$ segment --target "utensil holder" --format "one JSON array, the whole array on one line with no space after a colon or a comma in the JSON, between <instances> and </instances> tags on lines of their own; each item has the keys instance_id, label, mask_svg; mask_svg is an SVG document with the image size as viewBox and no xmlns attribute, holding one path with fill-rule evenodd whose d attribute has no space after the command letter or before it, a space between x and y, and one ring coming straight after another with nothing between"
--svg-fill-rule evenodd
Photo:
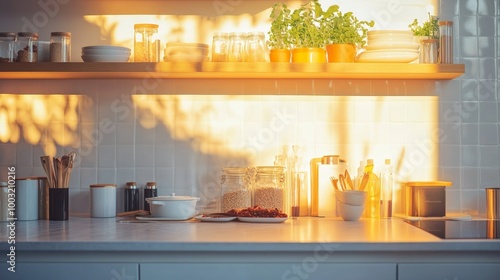
<instances>
[{"instance_id":1,"label":"utensil holder","mask_svg":"<svg viewBox=\"0 0 500 280\"><path fill-rule=\"evenodd\" d=\"M69 188L49 188L49 220L61 221L69 219Z\"/></svg>"},{"instance_id":2,"label":"utensil holder","mask_svg":"<svg viewBox=\"0 0 500 280\"><path fill-rule=\"evenodd\" d=\"M487 219L500 219L500 188L486 188L486 195Z\"/></svg>"}]
</instances>

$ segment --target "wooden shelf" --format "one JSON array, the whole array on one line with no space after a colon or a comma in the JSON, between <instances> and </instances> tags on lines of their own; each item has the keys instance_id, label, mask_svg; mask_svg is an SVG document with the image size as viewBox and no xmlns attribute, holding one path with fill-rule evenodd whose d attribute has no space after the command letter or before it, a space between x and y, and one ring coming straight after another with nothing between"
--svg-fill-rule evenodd
<instances>
[{"instance_id":1,"label":"wooden shelf","mask_svg":"<svg viewBox=\"0 0 500 280\"><path fill-rule=\"evenodd\" d=\"M395 63L324 63L320 64L294 63L257 63L215 62L193 63L184 62L138 63L93 63L74 62L70 63L6 63L0 64L0 79L132 79L140 79L148 77L167 79L182 79L186 78L193 79L412 79L445 80L457 78L464 73L465 68L464 64L417 64Z\"/></svg>"}]
</instances>

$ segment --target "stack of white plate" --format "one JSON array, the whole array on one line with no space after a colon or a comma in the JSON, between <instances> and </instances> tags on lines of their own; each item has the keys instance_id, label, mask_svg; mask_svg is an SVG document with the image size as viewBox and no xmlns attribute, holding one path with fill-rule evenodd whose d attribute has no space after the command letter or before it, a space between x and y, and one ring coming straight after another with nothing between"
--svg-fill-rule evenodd
<instances>
[{"instance_id":1,"label":"stack of white plate","mask_svg":"<svg viewBox=\"0 0 500 280\"><path fill-rule=\"evenodd\" d=\"M119 46L103 45L98 45L96 46L88 46L82 47L82 60L85 62L128 62L131 53L131 49L124 47Z\"/></svg>"},{"instance_id":2,"label":"stack of white plate","mask_svg":"<svg viewBox=\"0 0 500 280\"><path fill-rule=\"evenodd\" d=\"M364 48L365 50L358 55L356 62L383 62L406 63L412 62L418 59L419 55L419 45L414 42L412 30L376 30L374 31L368 31L368 41Z\"/></svg>"},{"instance_id":3,"label":"stack of white plate","mask_svg":"<svg viewBox=\"0 0 500 280\"><path fill-rule=\"evenodd\" d=\"M199 62L208 61L209 59L208 55L209 51L209 46L206 44L196 43L171 42L166 44L166 47L164 51L164 61L169 62Z\"/></svg>"}]
</instances>

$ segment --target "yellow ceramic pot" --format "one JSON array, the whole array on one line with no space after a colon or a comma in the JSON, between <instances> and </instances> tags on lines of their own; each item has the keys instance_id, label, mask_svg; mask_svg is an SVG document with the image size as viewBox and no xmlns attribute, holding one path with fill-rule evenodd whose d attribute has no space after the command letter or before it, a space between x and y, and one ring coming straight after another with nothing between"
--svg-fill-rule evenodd
<instances>
[{"instance_id":1,"label":"yellow ceramic pot","mask_svg":"<svg viewBox=\"0 0 500 280\"><path fill-rule=\"evenodd\" d=\"M290 62L291 52L289 49L271 49L270 52L270 61L273 62Z\"/></svg>"},{"instance_id":2,"label":"yellow ceramic pot","mask_svg":"<svg viewBox=\"0 0 500 280\"><path fill-rule=\"evenodd\" d=\"M352 44L330 44L326 46L326 47L328 59L328 62L343 62L345 63L354 62L356 54L356 46Z\"/></svg>"},{"instance_id":3,"label":"yellow ceramic pot","mask_svg":"<svg viewBox=\"0 0 500 280\"><path fill-rule=\"evenodd\" d=\"M292 62L314 63L325 63L326 61L326 52L324 49L320 48L297 48L292 50Z\"/></svg>"}]
</instances>

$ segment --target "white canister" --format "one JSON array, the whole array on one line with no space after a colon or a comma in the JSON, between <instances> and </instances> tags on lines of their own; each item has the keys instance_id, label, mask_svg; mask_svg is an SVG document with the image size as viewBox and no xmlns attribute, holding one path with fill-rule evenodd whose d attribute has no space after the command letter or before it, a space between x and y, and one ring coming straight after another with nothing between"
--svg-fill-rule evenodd
<instances>
[{"instance_id":1,"label":"white canister","mask_svg":"<svg viewBox=\"0 0 500 280\"><path fill-rule=\"evenodd\" d=\"M8 183L6 182L0 182L0 222L8 221L9 219L14 217L10 217L8 208L9 200L8 196L9 192Z\"/></svg>"},{"instance_id":2,"label":"white canister","mask_svg":"<svg viewBox=\"0 0 500 280\"><path fill-rule=\"evenodd\" d=\"M91 217L98 218L107 218L116 216L116 184L94 184L90 185L91 199Z\"/></svg>"},{"instance_id":3,"label":"white canister","mask_svg":"<svg viewBox=\"0 0 500 280\"><path fill-rule=\"evenodd\" d=\"M23 178L21 179L16 179L16 183L15 187L16 193L16 200L15 211L17 220L38 220L38 180L35 178Z\"/></svg>"}]
</instances>

